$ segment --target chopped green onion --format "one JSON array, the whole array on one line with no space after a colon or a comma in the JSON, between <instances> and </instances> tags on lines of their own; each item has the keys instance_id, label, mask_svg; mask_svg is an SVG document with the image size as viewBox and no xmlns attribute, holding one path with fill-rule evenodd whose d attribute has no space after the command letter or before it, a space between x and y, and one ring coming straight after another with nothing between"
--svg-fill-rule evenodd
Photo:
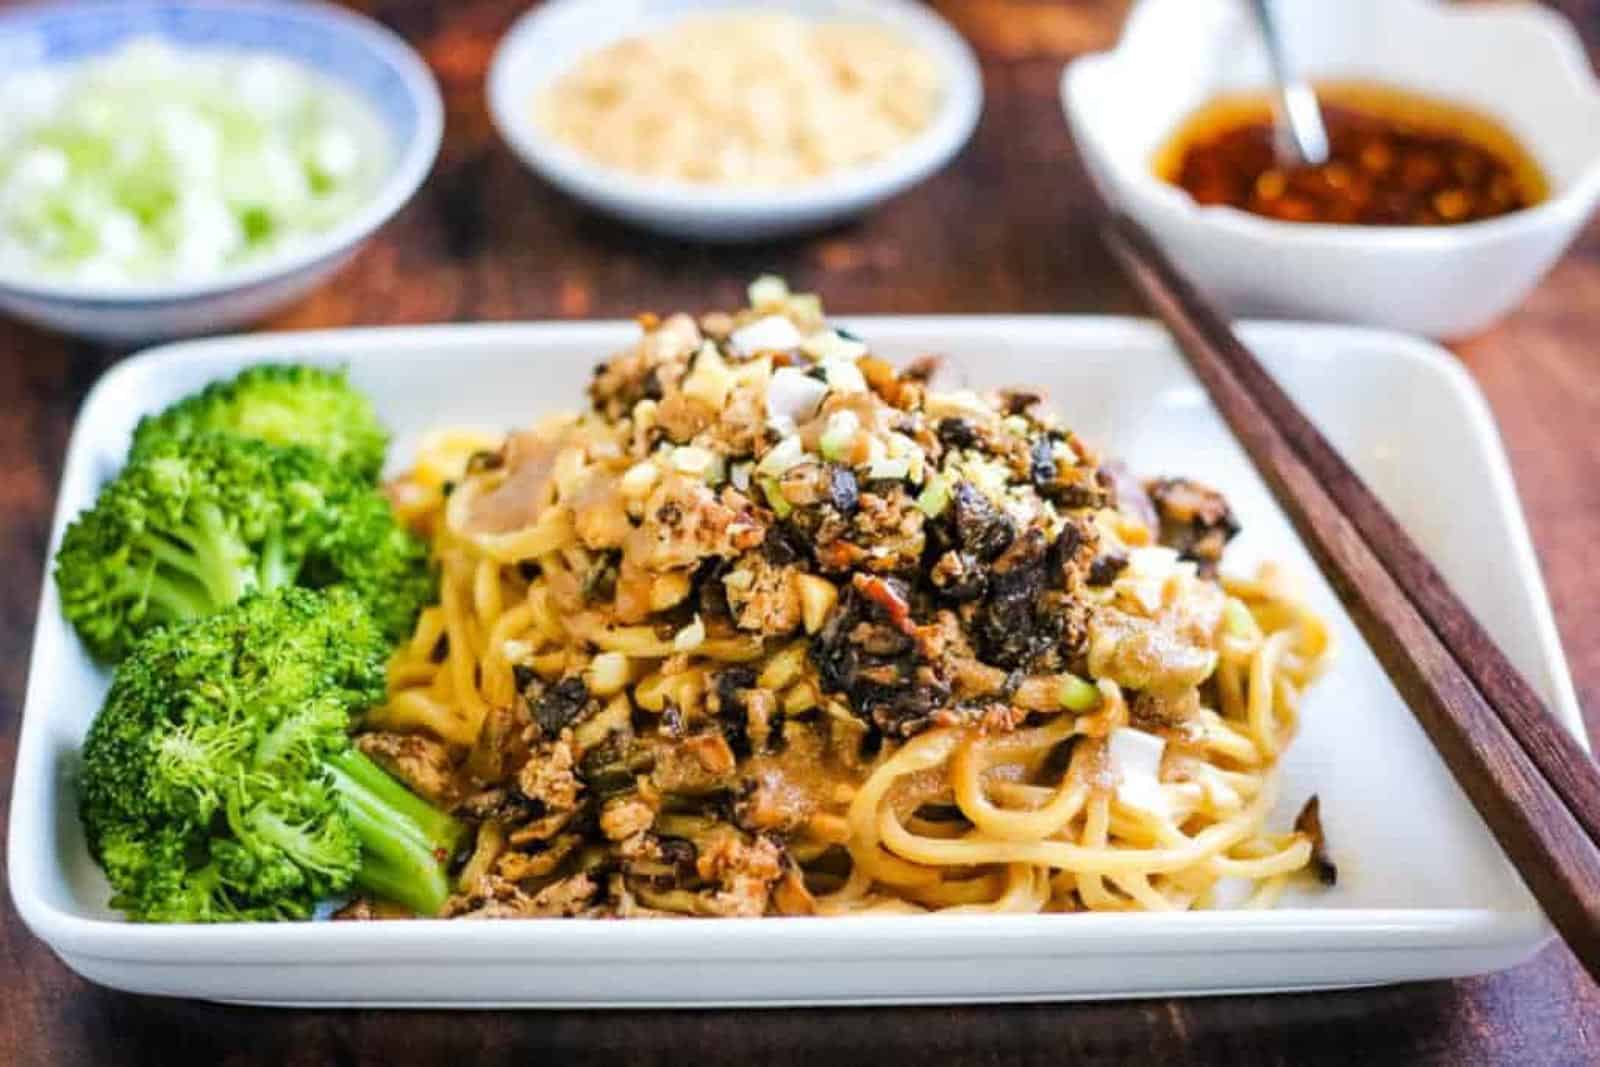
<instances>
[{"instance_id":1,"label":"chopped green onion","mask_svg":"<svg viewBox=\"0 0 1600 1067\"><path fill-rule=\"evenodd\" d=\"M42 107L0 108L0 267L6 273L49 274L102 285L208 277L265 253L291 247L345 219L366 203L384 171L385 137L378 119L362 101L311 70L268 55L173 47L144 39L106 56L40 70Z\"/></svg>"},{"instance_id":2,"label":"chopped green onion","mask_svg":"<svg viewBox=\"0 0 1600 1067\"><path fill-rule=\"evenodd\" d=\"M1223 613L1225 628L1230 635L1242 639L1259 639L1262 635L1260 626L1244 603L1235 597L1230 596L1225 600Z\"/></svg>"},{"instance_id":3,"label":"chopped green onion","mask_svg":"<svg viewBox=\"0 0 1600 1067\"><path fill-rule=\"evenodd\" d=\"M916 499L916 506L930 519L939 517L949 504L951 488L948 478L941 474L934 474L929 476L923 489Z\"/></svg>"},{"instance_id":4,"label":"chopped green onion","mask_svg":"<svg viewBox=\"0 0 1600 1067\"><path fill-rule=\"evenodd\" d=\"M780 484L776 478L765 477L759 480L759 484L769 504L780 519L785 518L792 512L793 508L782 493Z\"/></svg>"},{"instance_id":5,"label":"chopped green onion","mask_svg":"<svg viewBox=\"0 0 1600 1067\"><path fill-rule=\"evenodd\" d=\"M1059 695L1060 703L1065 709L1076 712L1087 712L1097 707L1101 699L1101 694L1098 688L1091 683L1073 674L1066 674L1061 684Z\"/></svg>"}]
</instances>

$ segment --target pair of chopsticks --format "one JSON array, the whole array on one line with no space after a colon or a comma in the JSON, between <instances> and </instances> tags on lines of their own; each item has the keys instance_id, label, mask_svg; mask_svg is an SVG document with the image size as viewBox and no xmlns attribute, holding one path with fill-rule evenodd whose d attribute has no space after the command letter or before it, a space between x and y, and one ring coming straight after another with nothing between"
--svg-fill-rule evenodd
<instances>
[{"instance_id":1,"label":"pair of chopsticks","mask_svg":"<svg viewBox=\"0 0 1600 1067\"><path fill-rule=\"evenodd\" d=\"M1320 568L1455 777L1557 930L1594 979L1600 979L1600 777L1591 758L1557 721L1391 514L1255 359L1214 306L1175 267L1145 230L1124 214L1112 213L1102 232L1113 255L1169 331L1319 564Z\"/></svg>"}]
</instances>

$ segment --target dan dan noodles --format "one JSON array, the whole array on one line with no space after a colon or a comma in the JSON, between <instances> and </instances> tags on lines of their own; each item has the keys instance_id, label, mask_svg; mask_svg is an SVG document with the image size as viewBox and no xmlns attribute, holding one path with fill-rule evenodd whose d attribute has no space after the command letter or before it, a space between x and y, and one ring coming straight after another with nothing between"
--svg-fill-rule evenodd
<instances>
[{"instance_id":1,"label":"dan dan noodles","mask_svg":"<svg viewBox=\"0 0 1600 1067\"><path fill-rule=\"evenodd\" d=\"M391 664L387 701L367 715L359 746L422 793L473 822L477 836L446 914L478 917L827 915L879 911L1142 911L1271 904L1297 875L1332 879L1313 799L1293 826L1279 824L1278 762L1295 735L1301 697L1330 657L1329 631L1277 569L1237 578L1220 569L1237 520L1218 492L1182 477L1140 481L1100 457L1026 388L986 395L941 386L932 359L897 369L824 319L818 300L763 277L739 312L640 317L640 340L598 367L583 412L553 416L504 435L440 428L389 490L400 515L431 539L441 590Z\"/></svg>"}]
</instances>

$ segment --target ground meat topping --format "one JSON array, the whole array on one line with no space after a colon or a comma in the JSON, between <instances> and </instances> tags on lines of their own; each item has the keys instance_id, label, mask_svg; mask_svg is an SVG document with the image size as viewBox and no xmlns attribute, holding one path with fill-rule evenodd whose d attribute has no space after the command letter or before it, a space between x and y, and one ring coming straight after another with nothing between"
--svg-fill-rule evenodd
<instances>
[{"instance_id":1,"label":"ground meat topping","mask_svg":"<svg viewBox=\"0 0 1600 1067\"><path fill-rule=\"evenodd\" d=\"M1202 575L1213 576L1228 542L1241 528L1222 494L1198 482L1180 478L1166 478L1149 481L1145 489L1159 516L1159 542L1177 550L1181 558L1198 562Z\"/></svg>"},{"instance_id":2,"label":"ground meat topping","mask_svg":"<svg viewBox=\"0 0 1600 1067\"><path fill-rule=\"evenodd\" d=\"M935 726L994 732L1037 726L1067 705L1092 703L1071 681L1122 686L1128 724L1181 745L1203 718L1226 595L1211 575L1237 524L1220 494L1180 478L1140 484L1096 455L1029 390L931 389L932 364L899 372L847 333L826 327L811 298L784 296L766 279L739 313L641 318L643 339L601 367L589 389L593 413L514 436L469 464L456 511L473 503L471 533L505 533L548 518L528 559L504 570L502 617L528 603L538 623L503 642L515 696L487 671L478 682L490 702L476 745L454 747L376 732L358 743L419 793L493 829L449 909L482 918L561 914L808 914L836 871L814 869L819 852L847 843L851 792L892 745ZM1155 538L1198 567L1177 567Z\"/></svg>"},{"instance_id":3,"label":"ground meat topping","mask_svg":"<svg viewBox=\"0 0 1600 1067\"><path fill-rule=\"evenodd\" d=\"M615 797L605 803L601 810L599 824L601 831L608 839L619 841L649 829L655 820L656 810L637 794L627 796Z\"/></svg>"},{"instance_id":4,"label":"ground meat topping","mask_svg":"<svg viewBox=\"0 0 1600 1067\"><path fill-rule=\"evenodd\" d=\"M533 894L527 893L516 883L496 875L484 875L476 884L447 902L444 916L474 919L503 919L565 917L579 915L589 908L598 892L598 887L587 874L578 874L547 886Z\"/></svg>"},{"instance_id":5,"label":"ground meat topping","mask_svg":"<svg viewBox=\"0 0 1600 1067\"><path fill-rule=\"evenodd\" d=\"M716 835L706 848L702 849L695 865L700 878L717 886L706 901L713 914L729 916L759 916L765 913L772 888L784 873L782 848L765 835L749 840L730 829Z\"/></svg>"},{"instance_id":6,"label":"ground meat topping","mask_svg":"<svg viewBox=\"0 0 1600 1067\"><path fill-rule=\"evenodd\" d=\"M574 807L582 787L574 772L574 754L570 738L564 736L555 740L541 743L534 748L519 774L517 787L523 796L547 813L568 812Z\"/></svg>"},{"instance_id":7,"label":"ground meat topping","mask_svg":"<svg viewBox=\"0 0 1600 1067\"><path fill-rule=\"evenodd\" d=\"M1318 795L1311 795L1293 823L1295 831L1306 835L1312 843L1312 865L1320 882L1327 886L1337 885L1338 869L1329 857L1326 839L1320 816L1320 801Z\"/></svg>"},{"instance_id":8,"label":"ground meat topping","mask_svg":"<svg viewBox=\"0 0 1600 1067\"><path fill-rule=\"evenodd\" d=\"M801 606L797 581L802 569L793 565L775 566L764 552L754 551L741 556L722 580L727 602L735 624L741 630L757 632L767 636L779 636L797 630L801 623Z\"/></svg>"},{"instance_id":9,"label":"ground meat topping","mask_svg":"<svg viewBox=\"0 0 1600 1067\"><path fill-rule=\"evenodd\" d=\"M1113 608L1104 608L1094 613L1089 626L1088 660L1091 673L1096 677L1110 678L1126 688L1171 693L1198 686L1215 669L1216 653L1210 648L1188 639L1165 620L1148 619Z\"/></svg>"},{"instance_id":10,"label":"ground meat topping","mask_svg":"<svg viewBox=\"0 0 1600 1067\"><path fill-rule=\"evenodd\" d=\"M421 796L438 805L449 806L459 791L460 785L455 770L455 760L448 746L438 741L416 734L369 732L358 737L355 742L358 749Z\"/></svg>"},{"instance_id":11,"label":"ground meat topping","mask_svg":"<svg viewBox=\"0 0 1600 1067\"><path fill-rule=\"evenodd\" d=\"M760 544L765 535L764 525L742 497L733 492L719 496L702 482L680 474L666 477L646 501L644 520L629 536L624 546L624 564L646 571L664 571L691 566L707 556L730 557Z\"/></svg>"}]
</instances>

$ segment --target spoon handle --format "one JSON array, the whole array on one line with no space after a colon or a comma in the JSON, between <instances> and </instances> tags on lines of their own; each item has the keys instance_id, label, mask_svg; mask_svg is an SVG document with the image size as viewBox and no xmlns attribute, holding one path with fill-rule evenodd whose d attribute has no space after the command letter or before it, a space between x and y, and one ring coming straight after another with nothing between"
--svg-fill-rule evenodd
<instances>
[{"instance_id":1,"label":"spoon handle","mask_svg":"<svg viewBox=\"0 0 1600 1067\"><path fill-rule=\"evenodd\" d=\"M1329 141L1314 90L1291 67L1271 0L1248 0L1266 50L1279 104L1278 132L1281 151L1285 149L1300 163L1315 166L1326 162L1329 156Z\"/></svg>"}]
</instances>

